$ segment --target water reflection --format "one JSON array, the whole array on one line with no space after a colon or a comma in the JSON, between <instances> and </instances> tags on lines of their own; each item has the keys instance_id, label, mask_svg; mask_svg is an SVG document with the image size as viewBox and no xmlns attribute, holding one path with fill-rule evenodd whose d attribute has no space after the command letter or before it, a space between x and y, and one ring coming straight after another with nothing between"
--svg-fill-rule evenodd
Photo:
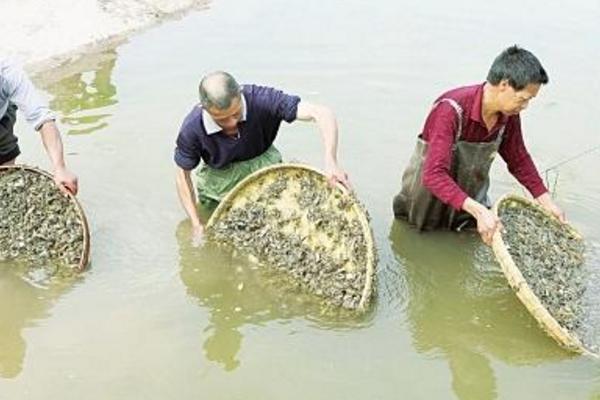
<instances>
[{"instance_id":1,"label":"water reflection","mask_svg":"<svg viewBox=\"0 0 600 400\"><path fill-rule=\"evenodd\" d=\"M540 330L536 323L512 293L498 268L489 258L488 252L475 235L438 232L419 234L400 221L394 221L389 237L395 255L406 270L409 294L407 311L415 348L420 352L447 359L452 376L452 389L458 398L483 400L497 398L496 380L492 360L497 360L516 365L530 365L571 357Z\"/></svg>"},{"instance_id":2,"label":"water reflection","mask_svg":"<svg viewBox=\"0 0 600 400\"><path fill-rule=\"evenodd\" d=\"M42 289L32 286L20 277L10 263L0 263L0 377L9 379L17 377L22 372L26 351L26 343L23 337L23 330L35 326L37 322L50 316L50 310L59 297L68 291L72 284L53 284L46 289Z\"/></svg>"},{"instance_id":3,"label":"water reflection","mask_svg":"<svg viewBox=\"0 0 600 400\"><path fill-rule=\"evenodd\" d=\"M85 59L86 64L76 69L77 73L70 73L66 71L51 71L57 76L63 77L53 81L51 76L39 77L43 81L44 89L54 96L50 103L51 108L62 113L61 122L68 128L66 132L72 135L89 134L108 126L107 120L112 114L106 111L106 107L117 104L116 95L117 91L116 87L111 81L112 74L116 61L117 53L114 48ZM73 70L73 66L68 66L69 70Z\"/></svg>"},{"instance_id":4,"label":"water reflection","mask_svg":"<svg viewBox=\"0 0 600 400\"><path fill-rule=\"evenodd\" d=\"M191 227L188 221L184 221L178 226L177 233L181 267L180 276L187 289L187 293L209 312L208 326L203 330L208 336L203 345L204 352L206 359L218 363L227 371L232 371L240 365L238 354L242 346L244 325L264 326L271 321L283 322L300 317L323 329L355 329L368 325L371 314L360 316L324 306L315 298L283 281L278 274L260 269L243 257L209 243L200 248L193 247L189 238ZM202 217L206 219L207 214L205 210Z\"/></svg>"}]
</instances>

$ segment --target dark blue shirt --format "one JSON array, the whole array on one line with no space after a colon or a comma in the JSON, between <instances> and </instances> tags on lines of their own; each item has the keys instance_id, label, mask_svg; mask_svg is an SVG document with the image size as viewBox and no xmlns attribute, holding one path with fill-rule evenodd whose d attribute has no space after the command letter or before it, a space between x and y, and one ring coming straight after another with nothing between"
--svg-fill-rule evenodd
<instances>
[{"instance_id":1,"label":"dark blue shirt","mask_svg":"<svg viewBox=\"0 0 600 400\"><path fill-rule=\"evenodd\" d=\"M203 119L204 114L200 105L196 105L186 117L181 127L177 139L174 159L178 166L186 170L191 170L198 166L201 159L212 168L222 168L235 161L241 161L253 158L265 152L274 142L282 120L290 123L296 119L299 97L288 95L277 89L253 85L243 85L242 90L246 108L245 112L246 118L238 123L239 138L230 137L221 132L208 135Z\"/></svg>"}]
</instances>

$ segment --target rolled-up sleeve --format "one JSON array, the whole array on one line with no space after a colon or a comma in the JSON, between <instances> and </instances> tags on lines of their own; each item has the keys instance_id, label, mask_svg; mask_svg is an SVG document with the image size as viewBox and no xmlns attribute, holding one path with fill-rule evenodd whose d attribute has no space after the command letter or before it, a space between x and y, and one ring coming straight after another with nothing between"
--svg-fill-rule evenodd
<instances>
[{"instance_id":1,"label":"rolled-up sleeve","mask_svg":"<svg viewBox=\"0 0 600 400\"><path fill-rule=\"evenodd\" d=\"M38 131L45 122L55 120L56 116L49 108L47 103L40 97L33 84L19 65L14 62L9 61L2 64L2 75L5 81L4 89L9 100L18 106L25 116L26 120Z\"/></svg>"},{"instance_id":2,"label":"rolled-up sleeve","mask_svg":"<svg viewBox=\"0 0 600 400\"><path fill-rule=\"evenodd\" d=\"M525 145L521 128L520 117L517 115L507 122L505 137L499 149L499 153L506 163L509 171L531 194L535 199L548 191Z\"/></svg>"},{"instance_id":3,"label":"rolled-up sleeve","mask_svg":"<svg viewBox=\"0 0 600 400\"><path fill-rule=\"evenodd\" d=\"M301 100L299 96L286 94L283 91L272 88L262 87L260 97L264 106L268 109L270 114L278 119L283 120L289 123L293 122L297 117L297 113L298 105Z\"/></svg>"},{"instance_id":4,"label":"rolled-up sleeve","mask_svg":"<svg viewBox=\"0 0 600 400\"><path fill-rule=\"evenodd\" d=\"M190 136L190 132L182 128L176 140L176 146L174 154L174 161L179 167L185 170L192 170L199 165L201 158L200 154L201 154L200 144L195 142Z\"/></svg>"}]
</instances>

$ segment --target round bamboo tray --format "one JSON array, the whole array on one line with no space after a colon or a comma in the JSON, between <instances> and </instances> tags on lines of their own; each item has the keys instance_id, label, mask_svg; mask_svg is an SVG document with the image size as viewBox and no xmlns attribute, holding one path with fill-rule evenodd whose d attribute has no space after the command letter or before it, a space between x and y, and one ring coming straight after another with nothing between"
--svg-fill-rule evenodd
<instances>
[{"instance_id":1,"label":"round bamboo tray","mask_svg":"<svg viewBox=\"0 0 600 400\"><path fill-rule=\"evenodd\" d=\"M279 210L285 213L292 209L298 209L298 204L292 201L293 193L297 193L300 186L298 182L300 177L311 176L322 185L328 185L325 175L320 171L310 166L299 164L283 163L264 168L251 174L238 183L223 199L212 214L207 224L208 231L231 210L238 207L243 207L251 199L255 199L266 185L283 175L289 183L275 206ZM359 221L362 233L366 243L366 265L354 267L365 268L365 280L360 301L358 306L358 310L366 310L373 292L375 269L377 258L373 237L367 213L362 206L343 185L337 184L334 190L350 201L351 206L345 211L347 216ZM304 220L304 225L296 229L307 235L305 242L312 247L318 246L326 249L327 253L339 256L343 251L348 257L348 246L344 243L339 243L327 240L324 235L320 234L318 227L308 225L308 221Z\"/></svg>"},{"instance_id":2,"label":"round bamboo tray","mask_svg":"<svg viewBox=\"0 0 600 400\"><path fill-rule=\"evenodd\" d=\"M89 262L90 246L90 237L89 228L84 211L76 197L69 193L66 195L75 208L79 217L79 219L83 229L83 241L82 252L79 263L76 268L80 272L86 269ZM12 170L23 170L46 177L54 184L54 179L52 174L39 168L20 164L15 165L10 165L0 166L0 175L3 171Z\"/></svg>"},{"instance_id":3,"label":"round bamboo tray","mask_svg":"<svg viewBox=\"0 0 600 400\"><path fill-rule=\"evenodd\" d=\"M526 280L510 254L508 248L503 239L502 234L499 230L493 235L492 247L495 255L509 284L521 302L536 320L542 329L560 345L564 348L573 352L598 358L599 356L586 349L578 338L572 335L569 331L562 327L544 306L528 284ZM511 202L515 202L524 207L534 208L545 216L553 221L563 229L568 230L570 234L577 239L582 240L582 236L570 225L561 223L556 217L534 202L518 195L509 194L501 197L493 206L493 211L496 216L499 216L499 209L506 203Z\"/></svg>"}]
</instances>

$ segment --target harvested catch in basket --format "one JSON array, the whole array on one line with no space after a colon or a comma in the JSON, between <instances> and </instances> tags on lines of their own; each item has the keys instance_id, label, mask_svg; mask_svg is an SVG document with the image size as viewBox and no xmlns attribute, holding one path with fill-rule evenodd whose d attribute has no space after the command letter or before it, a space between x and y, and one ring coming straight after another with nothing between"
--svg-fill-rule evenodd
<instances>
[{"instance_id":1,"label":"harvested catch in basket","mask_svg":"<svg viewBox=\"0 0 600 400\"><path fill-rule=\"evenodd\" d=\"M279 164L258 171L244 179L225 197L208 222L208 234L214 241L226 243L255 257L263 265L285 272L303 288L323 298L331 304L349 309L366 309L372 296L376 258L372 235L367 215L360 203L342 187L331 187L322 173L310 167L294 164Z\"/></svg>"},{"instance_id":2,"label":"harvested catch in basket","mask_svg":"<svg viewBox=\"0 0 600 400\"><path fill-rule=\"evenodd\" d=\"M585 247L582 237L571 226L562 223L536 203L516 195L507 195L498 200L494 207L494 212L500 217L505 231L495 233L493 244L493 250L511 287L515 290L518 297L547 333L567 349L577 352L591 354L595 346L590 343L582 343L581 333L585 328L583 321L585 313L582 300L585 292L584 253Z\"/></svg>"},{"instance_id":3,"label":"harvested catch in basket","mask_svg":"<svg viewBox=\"0 0 600 400\"><path fill-rule=\"evenodd\" d=\"M75 197L63 194L56 186L50 174L35 168L23 166L1 166L0 171L0 261L10 261L26 270L25 274L33 281L43 280L39 277L66 276L82 270L87 266L89 250L89 234L86 220L82 210Z\"/></svg>"}]
</instances>

